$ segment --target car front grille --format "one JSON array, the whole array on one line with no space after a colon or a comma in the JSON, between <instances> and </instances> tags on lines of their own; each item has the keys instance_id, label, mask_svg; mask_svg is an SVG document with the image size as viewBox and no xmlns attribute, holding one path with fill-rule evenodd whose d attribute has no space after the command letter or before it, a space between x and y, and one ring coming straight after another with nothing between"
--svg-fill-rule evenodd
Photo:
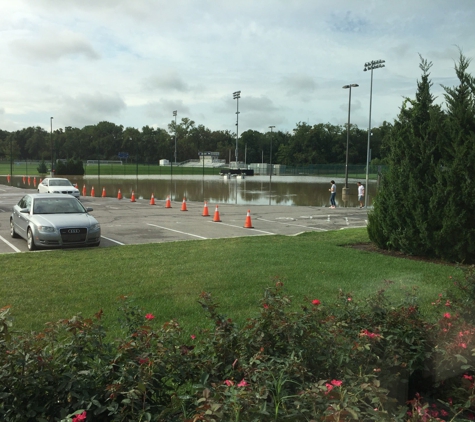
<instances>
[{"instance_id":1,"label":"car front grille","mask_svg":"<svg viewBox=\"0 0 475 422\"><path fill-rule=\"evenodd\" d=\"M82 243L86 242L87 233L87 229L85 228L64 228L60 230L60 231L63 244Z\"/></svg>"}]
</instances>

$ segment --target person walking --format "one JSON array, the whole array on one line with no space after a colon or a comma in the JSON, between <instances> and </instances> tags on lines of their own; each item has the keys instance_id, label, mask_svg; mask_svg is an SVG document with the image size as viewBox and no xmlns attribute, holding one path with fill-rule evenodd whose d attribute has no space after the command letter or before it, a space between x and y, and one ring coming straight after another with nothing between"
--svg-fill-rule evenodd
<instances>
[{"instance_id":1,"label":"person walking","mask_svg":"<svg viewBox=\"0 0 475 422\"><path fill-rule=\"evenodd\" d=\"M364 200L365 190L364 186L359 182L357 182L358 188L358 199L360 206L359 208L362 209Z\"/></svg>"},{"instance_id":2,"label":"person walking","mask_svg":"<svg viewBox=\"0 0 475 422\"><path fill-rule=\"evenodd\" d=\"M331 204L330 208L336 208L336 204L335 200L336 194L336 185L334 180L331 180L331 187L329 190L331 194L330 195L330 204Z\"/></svg>"}]
</instances>

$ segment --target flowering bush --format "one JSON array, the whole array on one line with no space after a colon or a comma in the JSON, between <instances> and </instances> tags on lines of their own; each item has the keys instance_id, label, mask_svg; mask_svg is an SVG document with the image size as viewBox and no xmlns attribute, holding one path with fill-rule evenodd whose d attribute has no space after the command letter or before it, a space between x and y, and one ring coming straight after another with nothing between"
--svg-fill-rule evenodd
<instances>
[{"instance_id":1,"label":"flowering bush","mask_svg":"<svg viewBox=\"0 0 475 422\"><path fill-rule=\"evenodd\" d=\"M296 421L431 421L475 418L475 326L473 322L475 282L472 267L450 292L441 294L433 303L433 312L423 316L414 298L410 296L401 304L390 303L383 290L365 301L358 301L350 294L340 291L332 303L313 298L305 300L300 310L294 310L281 282L264 292L259 314L240 327L219 311L219 306L208 293L201 293L199 301L214 326L186 337L177 321L170 321L159 327L153 314L142 310L125 297L121 298L120 308L123 333L119 340L107 341L100 311L92 318L77 316L50 324L40 333L13 333L8 307L0 309L0 420L9 421L274 421L286 419Z\"/></svg>"}]
</instances>

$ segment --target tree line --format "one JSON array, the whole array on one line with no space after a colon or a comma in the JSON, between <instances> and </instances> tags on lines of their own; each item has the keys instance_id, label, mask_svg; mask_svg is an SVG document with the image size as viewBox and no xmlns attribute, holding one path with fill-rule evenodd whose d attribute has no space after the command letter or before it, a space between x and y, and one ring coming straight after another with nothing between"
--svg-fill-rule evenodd
<instances>
[{"instance_id":1,"label":"tree line","mask_svg":"<svg viewBox=\"0 0 475 422\"><path fill-rule=\"evenodd\" d=\"M145 126L140 130L105 121L79 128L72 127L60 128L50 132L40 127L30 127L11 132L0 130L0 160L44 160L48 162L54 159L80 159L119 160L118 153L127 153L129 162L156 164L162 159L174 160L176 132L177 162L198 158L198 152L205 151L220 152L220 158L227 162L235 160L236 134L226 130L213 131L187 118L182 118L180 122L172 121L166 129ZM239 161L250 163L272 162L291 166L304 165L345 163L346 157L347 127L334 125L328 123L311 125L300 122L291 133L278 131L264 133L254 130L247 130L240 134L238 141ZM350 125L349 150L349 164L365 164L367 155L367 129L360 129L355 125ZM384 159L383 139L392 126L385 121L382 126L373 128L371 143L372 158Z\"/></svg>"}]
</instances>

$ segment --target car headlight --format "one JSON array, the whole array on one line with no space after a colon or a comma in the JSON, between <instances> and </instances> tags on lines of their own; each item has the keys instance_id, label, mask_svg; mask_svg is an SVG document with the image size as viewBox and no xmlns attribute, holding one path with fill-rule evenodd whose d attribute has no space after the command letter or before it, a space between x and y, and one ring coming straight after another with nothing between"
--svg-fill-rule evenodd
<instances>
[{"instance_id":1,"label":"car headlight","mask_svg":"<svg viewBox=\"0 0 475 422\"><path fill-rule=\"evenodd\" d=\"M54 233L55 231L55 227L47 226L38 226L38 231L42 233Z\"/></svg>"},{"instance_id":2,"label":"car headlight","mask_svg":"<svg viewBox=\"0 0 475 422\"><path fill-rule=\"evenodd\" d=\"M97 224L91 225L90 229L91 233L92 231L96 231L100 230L100 225L99 223Z\"/></svg>"}]
</instances>

